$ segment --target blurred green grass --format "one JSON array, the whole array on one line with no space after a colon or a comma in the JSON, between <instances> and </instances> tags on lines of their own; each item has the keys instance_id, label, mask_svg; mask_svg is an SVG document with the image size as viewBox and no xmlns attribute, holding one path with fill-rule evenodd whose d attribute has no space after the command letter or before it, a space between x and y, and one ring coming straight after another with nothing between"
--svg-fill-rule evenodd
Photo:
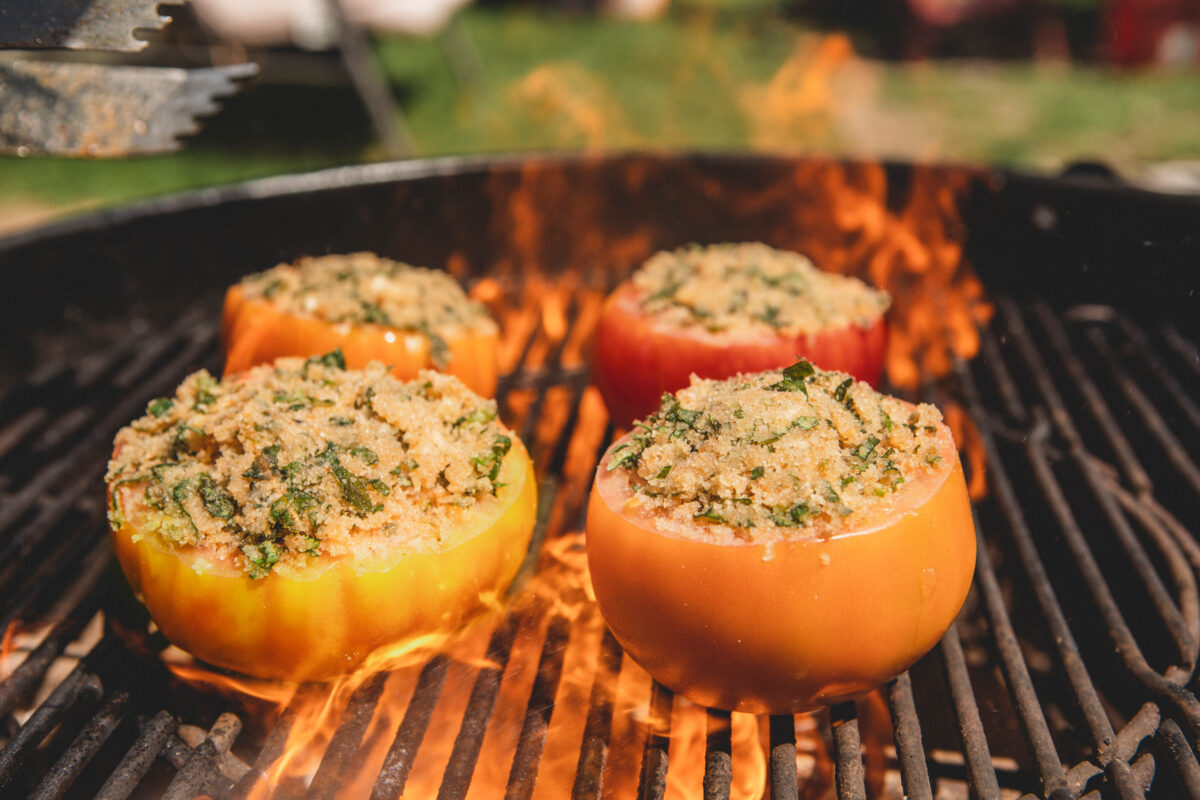
<instances>
[{"instance_id":1,"label":"blurred green grass","mask_svg":"<svg viewBox=\"0 0 1200 800\"><path fill-rule=\"evenodd\" d=\"M586 15L554 15L531 9L469 9L461 16L457 42L382 36L375 49L422 156L505 151L663 149L763 149L869 158L940 159L1052 170L1076 159L1100 159L1126 172L1161 160L1200 159L1200 82L1195 74L1114 71L1098 67L1001 62L879 62L822 48L822 36L756 0L690 0L660 19L639 24ZM348 89L338 95L277 87L264 82L230 101L208 129L175 154L107 161L0 157L0 204L77 209L185 189L382 158ZM272 124L270 117L286 107L293 118Z\"/></svg>"}]
</instances>

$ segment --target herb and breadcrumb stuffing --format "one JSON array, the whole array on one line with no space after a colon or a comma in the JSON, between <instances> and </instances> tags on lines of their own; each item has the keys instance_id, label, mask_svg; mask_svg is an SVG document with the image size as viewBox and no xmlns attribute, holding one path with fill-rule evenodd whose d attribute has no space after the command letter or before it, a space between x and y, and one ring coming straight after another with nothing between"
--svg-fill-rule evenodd
<instances>
[{"instance_id":1,"label":"herb and breadcrumb stuffing","mask_svg":"<svg viewBox=\"0 0 1200 800\"><path fill-rule=\"evenodd\" d=\"M607 471L627 470L635 504L651 514L660 530L703 540L769 542L833 534L854 524L858 512L897 492L905 482L940 467L938 435L941 413L929 403L915 406L882 394L844 373L818 370L805 360L784 369L737 376L723 381L693 379L690 387L663 397L659 410L636 424L634 434L610 450L604 463Z\"/></svg>"},{"instance_id":2,"label":"herb and breadcrumb stuffing","mask_svg":"<svg viewBox=\"0 0 1200 800\"><path fill-rule=\"evenodd\" d=\"M315 317L331 323L375 324L423 334L429 341L434 366L445 367L450 356L447 341L464 332L495 333L496 326L483 305L467 297L455 279L445 272L413 266L383 258L371 253L360 253L301 258L246 277L239 283L247 299L267 299L284 312Z\"/></svg>"},{"instance_id":3,"label":"herb and breadcrumb stuffing","mask_svg":"<svg viewBox=\"0 0 1200 800\"><path fill-rule=\"evenodd\" d=\"M775 249L760 243L728 243L704 247L692 246L654 255L631 278L641 297L641 307L664 323L680 327L698 326L710 332L741 332L769 331L791 336L856 325L867 328L889 307L891 297L854 278L822 272L804 255Z\"/></svg>"},{"instance_id":4,"label":"herb and breadcrumb stuffing","mask_svg":"<svg viewBox=\"0 0 1200 800\"><path fill-rule=\"evenodd\" d=\"M275 570L302 570L314 557L384 553L399 544L410 549L434 549L470 508L496 501L501 465L514 443L497 418L496 402L478 397L454 377L430 371L409 382L396 381L379 362L359 371L345 369L340 351L309 359L289 358L219 381L202 370L188 377L173 396L151 401L144 416L119 432L106 478L113 498L108 514L115 530L126 523L120 500L123 486L141 492L135 527L139 536L154 535L168 548L209 547L239 563L253 579Z\"/></svg>"}]
</instances>

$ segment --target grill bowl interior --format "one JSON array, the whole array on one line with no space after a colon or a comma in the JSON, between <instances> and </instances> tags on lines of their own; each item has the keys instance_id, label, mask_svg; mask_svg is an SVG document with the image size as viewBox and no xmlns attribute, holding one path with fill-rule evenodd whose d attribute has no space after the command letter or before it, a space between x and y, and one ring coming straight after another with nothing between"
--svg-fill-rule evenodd
<instances>
[{"instance_id":1,"label":"grill bowl interior","mask_svg":"<svg viewBox=\"0 0 1200 800\"><path fill-rule=\"evenodd\" d=\"M692 242L759 240L786 247L839 233L798 229L804 211L825 204L823 175L884 176L884 203L898 210L921 179L957 187L962 222L951 229L996 304L974 360L954 359L946 375L929 375L909 393L962 407L986 463L987 495L975 503L983 553L967 608L942 645L884 691L896 730L881 750L859 746L878 729L850 704L818 717L837 772L826 788L848 798L881 785L914 796L961 792L1078 796L1092 792L1170 797L1200 788L1194 750L1200 715L1192 687L1200 622L1195 579L1200 483L1190 442L1200 431L1194 222L1200 203L1127 189L952 167L870 166L765 156L633 156L596 158L457 160L377 165L255 182L93 215L0 241L0 265L6 280L0 421L0 620L26 632L0 693L8 740L0 760L0 783L38 796L91 795L126 769L126 753L148 750L151 770L136 793L245 793L215 766L221 730L195 748L171 737L175 721L208 728L233 709L243 726L232 751L251 767L269 765L280 725L265 704L242 705L172 678L155 653L162 646L109 563L100 479L114 432L197 366L220 371L216 327L223 288L242 275L303 254L370 250L413 263L446 267L469 285L490 279L519 326L523 307L537 312L514 342L501 388L501 411L531 446L543 492L541 523L525 580L576 556L590 470L612 434L587 379L587 337L598 300L647 253ZM630 668L585 599L578 617L551 612L518 590L514 611L487 636L485 665L446 658L414 666L410 679L433 693L373 734L414 749L453 705L451 752L417 751L405 774L389 760L365 781L382 796L426 771L444 796L479 795L488 770L503 772L495 784L514 796L659 796L684 766L669 725L689 712L662 690L645 686L632 745L609 740L628 713L603 687ZM328 797L361 751L382 682L356 695L307 792ZM796 796L796 722L774 718L760 722L772 796ZM719 714L709 713L703 780L719 796L730 793L731 748ZM576 730L563 734L555 705L587 709ZM547 303L562 317L561 330L545 320Z\"/></svg>"}]
</instances>

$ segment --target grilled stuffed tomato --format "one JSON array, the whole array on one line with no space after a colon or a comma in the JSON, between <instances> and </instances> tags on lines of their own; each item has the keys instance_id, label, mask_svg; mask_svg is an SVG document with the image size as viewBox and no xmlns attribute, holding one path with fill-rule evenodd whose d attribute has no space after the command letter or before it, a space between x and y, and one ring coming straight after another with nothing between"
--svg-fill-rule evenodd
<instances>
[{"instance_id":1,"label":"grilled stuffed tomato","mask_svg":"<svg viewBox=\"0 0 1200 800\"><path fill-rule=\"evenodd\" d=\"M887 294L873 289L853 278L821 272L804 256L751 243L686 248L654 255L607 299L597 326L593 377L615 423L622 426L657 407L661 395L687 386L690 375L717 378L787 366L801 356L823 368L844 371L873 385L879 381L888 337L883 315L890 301Z\"/></svg>"},{"instance_id":2,"label":"grilled stuffed tomato","mask_svg":"<svg viewBox=\"0 0 1200 800\"><path fill-rule=\"evenodd\" d=\"M379 363L360 371L344 370L336 353L321 358L283 359L218 382L203 371L188 377L173 397L152 401L146 415L118 433L107 477L112 541L124 573L166 638L206 662L255 676L297 681L320 680L354 668L375 649L430 633L447 631L502 592L515 575L530 540L536 510L536 483L524 445L497 421L494 401L481 399L453 377L427 371L407 384L392 378Z\"/></svg>"},{"instance_id":3,"label":"grilled stuffed tomato","mask_svg":"<svg viewBox=\"0 0 1200 800\"><path fill-rule=\"evenodd\" d=\"M586 537L590 575L601 612L624 649L662 684L702 705L754 713L791 714L861 696L905 670L940 639L963 604L973 575L976 541L963 475L950 432L932 405L913 406L879 394L844 374L818 371L805 361L789 368L717 382L699 380L677 394L611 448L599 467L588 510Z\"/></svg>"},{"instance_id":4,"label":"grilled stuffed tomato","mask_svg":"<svg viewBox=\"0 0 1200 800\"><path fill-rule=\"evenodd\" d=\"M310 356L340 348L350 368L360 368L375 360L391 366L393 375L403 380L415 377L419 370L429 368L457 376L472 390L487 397L494 395L498 376L497 358L498 330L483 305L469 299L451 276L440 271L414 267L366 253L299 259L247 277L226 292L222 328L226 354L225 374L237 373L284 356Z\"/></svg>"}]
</instances>

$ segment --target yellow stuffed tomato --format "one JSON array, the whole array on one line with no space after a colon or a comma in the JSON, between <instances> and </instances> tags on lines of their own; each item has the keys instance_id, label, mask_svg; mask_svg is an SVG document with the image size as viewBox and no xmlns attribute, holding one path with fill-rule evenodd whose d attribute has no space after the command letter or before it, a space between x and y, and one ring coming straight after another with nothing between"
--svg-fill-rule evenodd
<instances>
[{"instance_id":1,"label":"yellow stuffed tomato","mask_svg":"<svg viewBox=\"0 0 1200 800\"><path fill-rule=\"evenodd\" d=\"M298 681L321 680L352 669L378 648L424 634L449 631L502 592L514 577L528 547L536 513L536 481L524 445L498 422L494 402L476 396L454 377L426 371L407 384L393 378L377 363L362 371L344 370L336 353L319 358L281 360L218 382L202 371L187 378L174 397L152 401L146 415L118 433L107 477L112 543L130 584L168 640L207 662L253 676Z\"/></svg>"},{"instance_id":2,"label":"yellow stuffed tomato","mask_svg":"<svg viewBox=\"0 0 1200 800\"><path fill-rule=\"evenodd\" d=\"M841 373L822 373L805 364L722 382L698 381L672 398L611 449L598 470L586 520L589 569L599 607L619 643L658 681L702 705L756 713L789 714L860 697L905 670L941 638L964 602L973 574L976 540L963 474L950 432L933 406L914 406L881 395Z\"/></svg>"},{"instance_id":3,"label":"yellow stuffed tomato","mask_svg":"<svg viewBox=\"0 0 1200 800\"><path fill-rule=\"evenodd\" d=\"M498 378L498 328L482 305L469 299L451 276L441 271L414 267L366 253L300 259L248 277L227 291L223 312L222 331L226 354L225 374L232 374L286 356L306 357L340 348L349 367L358 369L375 360L391 366L393 376L403 380L414 378L421 369L434 369L459 377L470 389L485 396L494 395Z\"/></svg>"}]
</instances>

